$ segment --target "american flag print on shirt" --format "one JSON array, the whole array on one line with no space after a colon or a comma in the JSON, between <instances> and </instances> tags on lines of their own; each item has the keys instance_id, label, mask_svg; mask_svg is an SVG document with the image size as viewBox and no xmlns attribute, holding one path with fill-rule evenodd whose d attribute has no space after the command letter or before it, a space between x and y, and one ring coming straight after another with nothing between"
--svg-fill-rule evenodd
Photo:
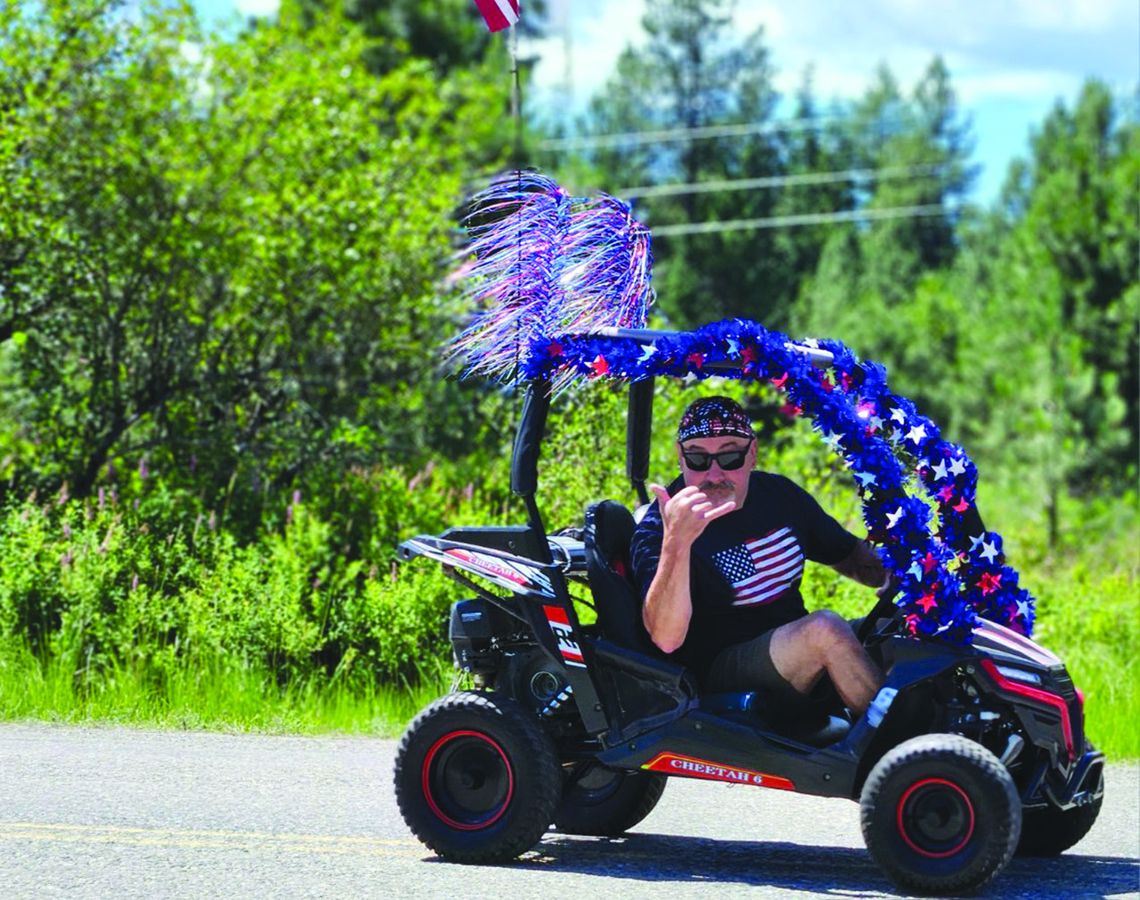
<instances>
[{"instance_id":1,"label":"american flag print on shirt","mask_svg":"<svg viewBox=\"0 0 1140 900\"><path fill-rule=\"evenodd\" d=\"M731 584L735 593L734 606L762 604L777 598L801 577L804 569L804 557L797 538L790 528L784 527L714 555L712 561Z\"/></svg>"}]
</instances>

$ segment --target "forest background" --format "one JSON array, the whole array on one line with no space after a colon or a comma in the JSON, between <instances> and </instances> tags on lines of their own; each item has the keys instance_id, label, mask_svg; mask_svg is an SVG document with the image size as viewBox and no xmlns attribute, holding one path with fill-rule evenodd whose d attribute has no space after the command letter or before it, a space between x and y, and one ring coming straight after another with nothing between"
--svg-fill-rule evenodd
<instances>
[{"instance_id":1,"label":"forest background","mask_svg":"<svg viewBox=\"0 0 1140 900\"><path fill-rule=\"evenodd\" d=\"M655 0L647 5L645 43L624 52L570 141L525 104L522 126L511 123L506 42L488 34L469 0L294 0L231 36L203 32L187 3L17 0L0 8L0 716L268 729L391 731L450 679L445 615L458 590L430 565L396 566L398 540L458 523L518 523L524 514L508 488L507 457L521 397L509 388L457 380L441 344L468 321L452 280L465 199L510 165L537 166L580 195L600 188L624 195L653 232L657 297L650 324L681 329L740 315L795 336L834 337L889 368L893 390L911 398L979 463L981 509L1038 602L1037 639L1064 657L1086 694L1091 736L1116 758L1140 756L1137 457L1140 290L1140 125L1136 94L1117 96L1095 78L1044 118L989 209L969 204L972 135L945 64L936 57L916 84L900 84L885 65L857 102L821 101L806 80L781 120L764 33L733 33L726 0ZM541 466L540 504L552 527L579 524L586 503L610 495L626 501L622 396L594 384L561 397ZM806 424L784 413L774 390L748 394L762 431L763 465L800 480L854 531L862 528L851 478ZM811 602L858 615L871 599L829 571L810 571L804 589ZM654 477L672 472L670 426L691 393L664 386L656 414ZM647 143L636 134L681 129L703 138ZM542 30L538 4L525 27ZM532 61L522 60L523 98Z\"/></svg>"}]
</instances>

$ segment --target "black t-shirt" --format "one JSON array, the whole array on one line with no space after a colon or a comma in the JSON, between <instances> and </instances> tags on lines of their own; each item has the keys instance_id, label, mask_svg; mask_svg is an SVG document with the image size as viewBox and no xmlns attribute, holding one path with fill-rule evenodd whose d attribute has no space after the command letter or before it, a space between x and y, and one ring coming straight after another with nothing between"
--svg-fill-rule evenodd
<instances>
[{"instance_id":1,"label":"black t-shirt","mask_svg":"<svg viewBox=\"0 0 1140 900\"><path fill-rule=\"evenodd\" d=\"M807 492L785 477L770 473L752 472L744 507L710 522L692 547L690 592L694 610L684 644L670 657L694 670L702 677L717 655L728 646L741 643L807 614L800 591L805 558L826 564L838 563L852 551L858 539L831 518ZM662 547L663 526L658 502L652 504L635 530L631 549L633 573L643 601L655 575ZM671 496L684 485L680 477L668 488Z\"/></svg>"}]
</instances>

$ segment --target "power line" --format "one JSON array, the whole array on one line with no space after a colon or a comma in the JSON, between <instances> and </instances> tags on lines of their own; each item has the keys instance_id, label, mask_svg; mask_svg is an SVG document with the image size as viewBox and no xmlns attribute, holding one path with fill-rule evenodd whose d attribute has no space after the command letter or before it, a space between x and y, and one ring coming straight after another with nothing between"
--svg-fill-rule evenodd
<instances>
[{"instance_id":1,"label":"power line","mask_svg":"<svg viewBox=\"0 0 1140 900\"><path fill-rule=\"evenodd\" d=\"M709 192L747 190L796 185L836 183L863 179L872 180L885 180L937 174L943 167L937 164L921 164L905 167L885 167L881 169L853 169L740 179L725 179L692 183L669 184L624 188L613 191L613 195L624 199L634 197L647 198Z\"/></svg>"},{"instance_id":2,"label":"power line","mask_svg":"<svg viewBox=\"0 0 1140 900\"><path fill-rule=\"evenodd\" d=\"M539 143L539 150L557 150L574 148L607 147L630 144L636 145L677 141L686 141L805 130L843 117L820 117L783 120L775 122L710 126L592 135L584 135L566 138L548 139Z\"/></svg>"},{"instance_id":3,"label":"power line","mask_svg":"<svg viewBox=\"0 0 1140 900\"><path fill-rule=\"evenodd\" d=\"M704 234L753 229L766 229L784 227L904 218L918 218L952 214L953 210L939 204L842 211L837 212L801 214L773 217L671 225L651 227L650 232L655 237L677 236L691 234Z\"/></svg>"}]
</instances>

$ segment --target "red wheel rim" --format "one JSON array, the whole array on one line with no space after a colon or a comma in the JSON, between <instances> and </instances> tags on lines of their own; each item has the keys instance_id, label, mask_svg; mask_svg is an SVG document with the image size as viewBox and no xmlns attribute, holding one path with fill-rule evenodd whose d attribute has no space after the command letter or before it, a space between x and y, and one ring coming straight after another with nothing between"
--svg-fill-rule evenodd
<instances>
[{"instance_id":1,"label":"red wheel rim","mask_svg":"<svg viewBox=\"0 0 1140 900\"><path fill-rule=\"evenodd\" d=\"M896 812L896 822L899 833L906 845L917 854L932 859L944 859L957 854L968 844L974 832L976 819L973 805L967 793L954 782L941 778L926 778L910 786L899 799Z\"/></svg>"},{"instance_id":2,"label":"red wheel rim","mask_svg":"<svg viewBox=\"0 0 1140 900\"><path fill-rule=\"evenodd\" d=\"M464 831L473 831L490 827L504 815L512 800L514 787L513 768L501 745L485 734L471 730L456 730L443 735L430 748L424 758L421 773L421 784L424 797L433 814L451 828Z\"/></svg>"}]
</instances>

